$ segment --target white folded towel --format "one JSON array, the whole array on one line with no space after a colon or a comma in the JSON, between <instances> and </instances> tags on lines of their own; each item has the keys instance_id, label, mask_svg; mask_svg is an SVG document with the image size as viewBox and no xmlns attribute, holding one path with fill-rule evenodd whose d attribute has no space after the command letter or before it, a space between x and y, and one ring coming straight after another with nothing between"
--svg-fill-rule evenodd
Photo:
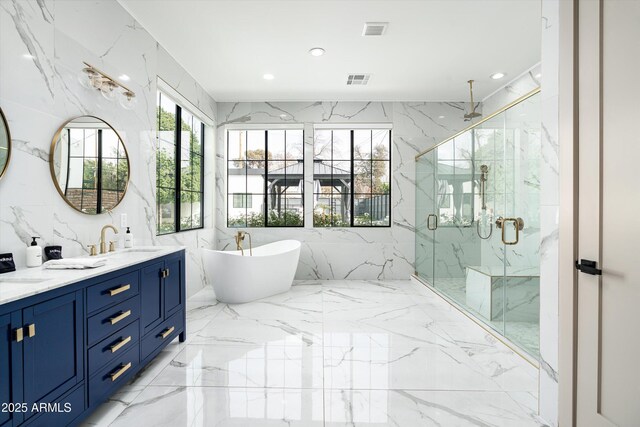
<instances>
[{"instance_id":1,"label":"white folded towel","mask_svg":"<svg viewBox=\"0 0 640 427\"><path fill-rule=\"evenodd\" d=\"M68 259L50 260L44 264L46 269L83 269L100 267L106 265L106 259L102 258L70 258Z\"/></svg>"}]
</instances>

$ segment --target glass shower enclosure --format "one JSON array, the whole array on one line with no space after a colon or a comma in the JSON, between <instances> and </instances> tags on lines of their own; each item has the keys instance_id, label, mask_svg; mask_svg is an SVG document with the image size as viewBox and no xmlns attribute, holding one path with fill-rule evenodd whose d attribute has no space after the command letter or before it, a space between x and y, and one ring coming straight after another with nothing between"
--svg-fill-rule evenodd
<instances>
[{"instance_id":1,"label":"glass shower enclosure","mask_svg":"<svg viewBox=\"0 0 640 427\"><path fill-rule=\"evenodd\" d=\"M539 352L539 318L540 180L541 144L540 97L539 88L461 132L416 156L416 277L536 358Z\"/></svg>"}]
</instances>

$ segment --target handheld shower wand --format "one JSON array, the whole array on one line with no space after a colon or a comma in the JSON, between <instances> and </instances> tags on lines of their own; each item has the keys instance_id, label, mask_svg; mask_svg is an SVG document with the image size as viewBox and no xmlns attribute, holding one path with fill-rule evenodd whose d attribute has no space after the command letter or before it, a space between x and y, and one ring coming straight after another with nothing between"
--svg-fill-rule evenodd
<instances>
[{"instance_id":1,"label":"handheld shower wand","mask_svg":"<svg viewBox=\"0 0 640 427\"><path fill-rule=\"evenodd\" d=\"M486 183L488 179L488 175L489 169L487 165L484 164L480 166L480 188L481 206L482 212L476 223L477 233L480 238L484 240L488 239L491 237L493 229L493 225L491 221L489 221L489 233L486 237L481 234L480 229L480 224L482 217L486 216L487 207L486 204Z\"/></svg>"}]
</instances>

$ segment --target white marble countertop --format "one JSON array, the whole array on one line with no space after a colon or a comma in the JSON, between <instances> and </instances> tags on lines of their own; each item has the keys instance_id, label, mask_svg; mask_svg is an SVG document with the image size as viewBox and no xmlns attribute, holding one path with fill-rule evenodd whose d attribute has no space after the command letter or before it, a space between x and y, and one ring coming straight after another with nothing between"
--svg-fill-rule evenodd
<instances>
[{"instance_id":1,"label":"white marble countertop","mask_svg":"<svg viewBox=\"0 0 640 427\"><path fill-rule=\"evenodd\" d=\"M0 305L35 295L72 284L84 280L170 254L185 249L181 246L154 246L150 247L137 247L119 250L115 252L96 256L107 260L104 266L90 269L74 270L69 269L61 270L46 269L44 265L40 267L21 269L11 273L0 274Z\"/></svg>"}]
</instances>

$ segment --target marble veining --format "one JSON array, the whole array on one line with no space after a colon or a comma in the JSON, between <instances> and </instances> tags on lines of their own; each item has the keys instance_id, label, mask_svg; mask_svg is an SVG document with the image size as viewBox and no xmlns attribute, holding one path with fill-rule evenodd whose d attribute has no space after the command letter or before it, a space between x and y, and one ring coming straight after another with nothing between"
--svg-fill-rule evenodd
<instances>
[{"instance_id":1,"label":"marble veining","mask_svg":"<svg viewBox=\"0 0 640 427\"><path fill-rule=\"evenodd\" d=\"M468 125L463 119L467 104L450 102L266 102L231 103L218 103L218 131L216 144L215 245L217 249L228 248L232 243L235 230L226 227L225 206L226 202L225 149L225 127L229 125L304 123L305 141L305 159L313 158L313 124L388 123L393 124L392 139L392 202L391 227L375 229L367 228L313 229L313 203L305 203L305 228L269 229L255 229L251 231L256 245L286 239L296 239L304 242L296 279L405 279L415 271L413 234L415 230L415 155ZM305 190L309 195L313 188L312 175L306 174Z\"/></svg>"},{"instance_id":2,"label":"marble veining","mask_svg":"<svg viewBox=\"0 0 640 427\"><path fill-rule=\"evenodd\" d=\"M537 370L470 320L423 286L403 280L344 280L326 281L296 281L290 292L243 305L219 304L210 289L202 290L187 301L187 342L173 342L142 372L84 422L85 426L125 426L143 420L153 426L263 425L310 426L368 425L385 426L545 426L537 416ZM398 319L376 318L375 313L385 314L390 307L415 307L415 315ZM352 319L336 319L332 311L338 304L357 313ZM362 319L357 312L364 305L374 316ZM312 313L309 319L299 318L294 309Z\"/></svg>"},{"instance_id":3,"label":"marble veining","mask_svg":"<svg viewBox=\"0 0 640 427\"><path fill-rule=\"evenodd\" d=\"M0 253L13 252L19 270L25 267L25 250L30 236L41 236L41 246L62 245L64 257L88 255L86 245L96 243L100 228L106 223L120 224L120 214L126 213L137 245L184 245L187 250L187 294L193 294L206 285L198 249L203 246L211 247L213 242L213 195L205 190L205 204L210 212L204 219L206 228L172 237L156 237L155 150L156 93L158 76L175 88L213 122L216 116L216 103L199 85L157 42L138 22L115 1L105 0L86 2L58 0L2 0L0 4L0 103L9 123L14 148L11 161L0 185ZM99 116L111 124L123 138L128 150L131 164L131 178L127 193L121 204L110 214L95 216L83 215L69 208L53 187L48 164L51 139L60 125L73 117L87 114ZM132 111L123 110L116 102L109 102L94 90L86 89L79 84L77 77L85 60L111 75L127 74L131 79L127 84L136 92L138 103ZM213 164L205 166L205 189L214 187ZM205 155L213 157L215 137L211 136L205 143ZM30 178L24 178L27 170Z\"/></svg>"}]
</instances>

